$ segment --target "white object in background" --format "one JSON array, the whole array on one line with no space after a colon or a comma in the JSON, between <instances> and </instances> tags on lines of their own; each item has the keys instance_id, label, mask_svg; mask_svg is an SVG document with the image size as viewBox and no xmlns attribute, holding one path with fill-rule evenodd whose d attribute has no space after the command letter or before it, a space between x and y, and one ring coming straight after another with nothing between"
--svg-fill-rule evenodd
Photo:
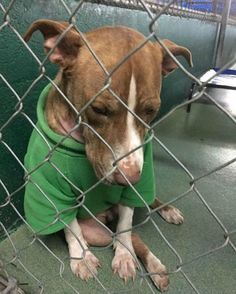
<instances>
[{"instance_id":1,"label":"white object in background","mask_svg":"<svg viewBox=\"0 0 236 294\"><path fill-rule=\"evenodd\" d=\"M224 74L220 74L213 78L212 78L216 73L216 71L212 69L208 71L204 74L204 75L200 77L200 81L203 82L205 82L211 79L207 84L209 84L218 85L224 87L228 87L235 88L236 90L236 75Z\"/></svg>"}]
</instances>

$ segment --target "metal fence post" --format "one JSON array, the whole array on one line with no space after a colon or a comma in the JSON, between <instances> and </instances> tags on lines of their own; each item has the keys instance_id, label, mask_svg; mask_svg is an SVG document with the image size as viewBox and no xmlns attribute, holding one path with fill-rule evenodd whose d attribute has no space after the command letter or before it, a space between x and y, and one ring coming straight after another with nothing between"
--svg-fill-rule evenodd
<instances>
[{"instance_id":1,"label":"metal fence post","mask_svg":"<svg viewBox=\"0 0 236 294\"><path fill-rule=\"evenodd\" d=\"M225 0L224 7L224 8L220 25L220 29L218 42L217 46L216 63L216 67L220 67L224 64L222 64L222 59L224 48L224 44L226 31L229 17L231 6L231 0Z\"/></svg>"}]
</instances>

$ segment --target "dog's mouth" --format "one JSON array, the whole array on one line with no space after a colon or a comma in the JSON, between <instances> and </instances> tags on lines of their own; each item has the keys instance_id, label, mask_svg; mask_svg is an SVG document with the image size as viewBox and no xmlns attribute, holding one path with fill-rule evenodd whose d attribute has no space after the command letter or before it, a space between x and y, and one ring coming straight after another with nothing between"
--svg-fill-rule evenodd
<instances>
[{"instance_id":1,"label":"dog's mouth","mask_svg":"<svg viewBox=\"0 0 236 294\"><path fill-rule=\"evenodd\" d=\"M101 182L107 185L114 185L127 186L131 184L136 184L140 179L141 172L138 170L133 173L127 172L129 173L125 173L119 170L119 168L111 167L111 168L107 170L100 164L99 164L95 166L94 165L94 170L97 177Z\"/></svg>"},{"instance_id":2,"label":"dog's mouth","mask_svg":"<svg viewBox=\"0 0 236 294\"><path fill-rule=\"evenodd\" d=\"M110 186L111 185L127 186L135 184L139 181L140 177L138 176L137 175L137 180L134 181L133 179L131 182L127 176L123 176L121 173L117 172L117 176L115 180L114 176L104 176L99 179L103 182L101 183L103 183Z\"/></svg>"},{"instance_id":3,"label":"dog's mouth","mask_svg":"<svg viewBox=\"0 0 236 294\"><path fill-rule=\"evenodd\" d=\"M92 163L93 168L96 176L101 182L107 185L112 185L116 184L114 182L113 172L115 169L116 168L105 169L103 164L98 163L94 164Z\"/></svg>"},{"instance_id":4,"label":"dog's mouth","mask_svg":"<svg viewBox=\"0 0 236 294\"><path fill-rule=\"evenodd\" d=\"M111 154L107 152L103 152L102 148L98 148L94 149L94 146L91 146L91 144L86 144L86 151L87 157L90 162L92 166L96 176L100 182L109 185L115 185L128 186L131 184L136 184L140 179L144 161L144 155L142 147L131 153L129 149L119 148L119 150L115 150L118 148L113 148L115 156L115 159Z\"/></svg>"}]
</instances>

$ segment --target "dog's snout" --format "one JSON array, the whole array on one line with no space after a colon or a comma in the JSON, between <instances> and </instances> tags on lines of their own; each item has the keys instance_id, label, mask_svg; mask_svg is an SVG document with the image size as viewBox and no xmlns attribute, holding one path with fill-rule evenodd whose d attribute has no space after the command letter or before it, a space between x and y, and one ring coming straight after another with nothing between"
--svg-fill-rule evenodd
<instances>
[{"instance_id":1,"label":"dog's snout","mask_svg":"<svg viewBox=\"0 0 236 294\"><path fill-rule=\"evenodd\" d=\"M118 168L115 172L114 175L114 179L117 184L122 185L128 185L129 183L128 184L127 179L131 184L135 184L136 183L140 180L141 172L139 165L136 163L131 163L128 161L122 161L118 163ZM124 173L124 177L123 175Z\"/></svg>"},{"instance_id":2,"label":"dog's snout","mask_svg":"<svg viewBox=\"0 0 236 294\"><path fill-rule=\"evenodd\" d=\"M129 183L133 184L137 183L140 179L140 171L136 171L136 172L131 175L131 174L124 173L125 177L119 172L116 172L114 175L115 182L120 185L128 185ZM126 179L127 177L127 181Z\"/></svg>"}]
</instances>

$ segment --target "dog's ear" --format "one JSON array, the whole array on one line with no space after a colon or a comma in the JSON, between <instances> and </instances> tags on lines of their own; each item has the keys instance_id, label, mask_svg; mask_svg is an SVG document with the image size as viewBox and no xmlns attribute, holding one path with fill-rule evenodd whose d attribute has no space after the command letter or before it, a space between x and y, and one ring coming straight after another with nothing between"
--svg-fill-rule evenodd
<instances>
[{"instance_id":1,"label":"dog's ear","mask_svg":"<svg viewBox=\"0 0 236 294\"><path fill-rule=\"evenodd\" d=\"M50 20L45 19L41 19L32 23L27 31L24 36L24 41L28 42L34 32L38 30L43 34L44 38L44 49L47 54L51 49L55 47L53 51L49 57L49 60L53 63L58 63L63 67L67 66L70 61L77 56L81 42L79 33L74 29L72 28L68 31L66 33L60 41L56 47L55 46L57 41L60 36L66 29L70 24L66 22L61 22Z\"/></svg>"},{"instance_id":2,"label":"dog's ear","mask_svg":"<svg viewBox=\"0 0 236 294\"><path fill-rule=\"evenodd\" d=\"M165 39L161 41L164 43L164 44L170 51L174 56L183 56L187 61L191 67L193 66L192 57L192 55L190 51L185 47L180 46L169 40ZM162 70L162 75L165 76L166 76L172 72L178 67L177 65L169 55L164 48L161 47L162 55L163 53Z\"/></svg>"}]
</instances>

